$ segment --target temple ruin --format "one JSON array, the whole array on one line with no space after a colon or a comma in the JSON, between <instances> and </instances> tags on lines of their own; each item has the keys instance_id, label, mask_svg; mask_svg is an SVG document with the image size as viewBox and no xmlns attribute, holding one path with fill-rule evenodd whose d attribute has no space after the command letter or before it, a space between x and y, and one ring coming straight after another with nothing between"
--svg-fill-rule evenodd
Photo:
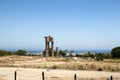
<instances>
[{"instance_id":1,"label":"temple ruin","mask_svg":"<svg viewBox=\"0 0 120 80\"><path fill-rule=\"evenodd\" d=\"M49 57L50 53L50 49L52 53L52 55L50 56L54 57L55 56L54 51L54 44L53 37L49 36L44 37L45 39L45 57ZM57 58L59 54L58 53L58 47L56 47L56 56Z\"/></svg>"}]
</instances>

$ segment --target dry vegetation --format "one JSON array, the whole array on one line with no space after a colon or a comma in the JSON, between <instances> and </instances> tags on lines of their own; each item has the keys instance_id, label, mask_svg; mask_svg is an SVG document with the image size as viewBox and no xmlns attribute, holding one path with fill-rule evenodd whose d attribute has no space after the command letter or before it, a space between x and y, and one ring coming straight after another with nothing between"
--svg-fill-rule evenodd
<instances>
[{"instance_id":1,"label":"dry vegetation","mask_svg":"<svg viewBox=\"0 0 120 80\"><path fill-rule=\"evenodd\" d=\"M102 61L96 61L92 59L84 59L73 57L75 58L69 58L71 57L65 58L46 58L38 56L3 56L5 57L0 57L0 67L18 67L33 68L38 68L53 69L62 69L77 70L90 70L105 71L120 71L120 60L106 59Z\"/></svg>"}]
</instances>

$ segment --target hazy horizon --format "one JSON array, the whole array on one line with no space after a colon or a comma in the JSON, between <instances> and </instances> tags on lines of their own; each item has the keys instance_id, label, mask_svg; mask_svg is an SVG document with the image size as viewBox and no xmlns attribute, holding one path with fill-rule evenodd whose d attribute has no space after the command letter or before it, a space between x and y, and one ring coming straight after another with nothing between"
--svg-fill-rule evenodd
<instances>
[{"instance_id":1,"label":"hazy horizon","mask_svg":"<svg viewBox=\"0 0 120 80\"><path fill-rule=\"evenodd\" d=\"M82 50L110 50L115 47L120 45L120 36L119 38L120 30L120 1L118 0L0 0L0 13L1 11L0 20L0 49L10 50L15 49L15 50L19 49L23 49L27 50L28 49L37 50L44 49L45 45L45 41L43 37L51 35L54 39L54 45L55 47L59 47L59 49Z\"/></svg>"},{"instance_id":2,"label":"hazy horizon","mask_svg":"<svg viewBox=\"0 0 120 80\"><path fill-rule=\"evenodd\" d=\"M103 50L97 49L90 49L92 50L88 49L58 49L61 50L67 50L67 53L70 53L71 50L74 50L74 53L84 53L88 52L95 53L110 53L112 51L108 49L101 49ZM1 49L4 50L15 52L18 50L25 50L29 53L41 53L46 49ZM54 51L56 51L55 48Z\"/></svg>"}]
</instances>

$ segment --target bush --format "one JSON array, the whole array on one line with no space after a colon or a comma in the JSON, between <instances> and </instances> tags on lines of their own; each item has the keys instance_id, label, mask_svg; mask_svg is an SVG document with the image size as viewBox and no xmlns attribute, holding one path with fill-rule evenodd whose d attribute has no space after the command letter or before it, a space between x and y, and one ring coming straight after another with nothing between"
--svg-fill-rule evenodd
<instances>
[{"instance_id":1,"label":"bush","mask_svg":"<svg viewBox=\"0 0 120 80\"><path fill-rule=\"evenodd\" d=\"M96 60L98 61L102 61L104 58L104 54L100 53L99 54L95 54Z\"/></svg>"},{"instance_id":2,"label":"bush","mask_svg":"<svg viewBox=\"0 0 120 80\"><path fill-rule=\"evenodd\" d=\"M120 58L120 47L116 47L112 49L111 54L112 58Z\"/></svg>"},{"instance_id":3,"label":"bush","mask_svg":"<svg viewBox=\"0 0 120 80\"><path fill-rule=\"evenodd\" d=\"M16 53L16 55L26 56L27 55L27 51L23 50L18 50Z\"/></svg>"},{"instance_id":4,"label":"bush","mask_svg":"<svg viewBox=\"0 0 120 80\"><path fill-rule=\"evenodd\" d=\"M59 67L56 65L54 65L50 68L53 69L57 69Z\"/></svg>"},{"instance_id":5,"label":"bush","mask_svg":"<svg viewBox=\"0 0 120 80\"><path fill-rule=\"evenodd\" d=\"M96 57L97 62L98 61L102 61L104 59L101 57Z\"/></svg>"},{"instance_id":6,"label":"bush","mask_svg":"<svg viewBox=\"0 0 120 80\"><path fill-rule=\"evenodd\" d=\"M103 69L102 68L98 68L98 71L103 71Z\"/></svg>"},{"instance_id":7,"label":"bush","mask_svg":"<svg viewBox=\"0 0 120 80\"><path fill-rule=\"evenodd\" d=\"M59 51L59 55L60 55L64 57L66 56L66 51L61 50Z\"/></svg>"},{"instance_id":8,"label":"bush","mask_svg":"<svg viewBox=\"0 0 120 80\"><path fill-rule=\"evenodd\" d=\"M18 50L17 52L13 52L4 50L0 50L0 56L13 55L19 55L26 56L27 55L27 51L23 50Z\"/></svg>"},{"instance_id":9,"label":"bush","mask_svg":"<svg viewBox=\"0 0 120 80\"><path fill-rule=\"evenodd\" d=\"M10 55L14 54L12 52L4 50L0 50L0 56Z\"/></svg>"}]
</instances>

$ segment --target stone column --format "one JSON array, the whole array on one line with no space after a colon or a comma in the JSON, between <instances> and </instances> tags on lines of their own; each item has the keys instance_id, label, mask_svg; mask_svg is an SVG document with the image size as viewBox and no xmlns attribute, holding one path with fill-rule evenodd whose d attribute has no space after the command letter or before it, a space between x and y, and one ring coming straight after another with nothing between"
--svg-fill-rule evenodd
<instances>
[{"instance_id":1,"label":"stone column","mask_svg":"<svg viewBox=\"0 0 120 80\"><path fill-rule=\"evenodd\" d=\"M56 57L59 57L58 47L56 47Z\"/></svg>"},{"instance_id":2,"label":"stone column","mask_svg":"<svg viewBox=\"0 0 120 80\"><path fill-rule=\"evenodd\" d=\"M51 45L53 46L51 46L52 50L52 57L54 57L54 43L53 41Z\"/></svg>"},{"instance_id":3,"label":"stone column","mask_svg":"<svg viewBox=\"0 0 120 80\"><path fill-rule=\"evenodd\" d=\"M47 37L45 37L45 57L48 57L49 49L49 42L47 41Z\"/></svg>"},{"instance_id":4,"label":"stone column","mask_svg":"<svg viewBox=\"0 0 120 80\"><path fill-rule=\"evenodd\" d=\"M44 56L46 57L47 49L47 40L45 36L45 52Z\"/></svg>"},{"instance_id":5,"label":"stone column","mask_svg":"<svg viewBox=\"0 0 120 80\"><path fill-rule=\"evenodd\" d=\"M49 42L47 42L47 57L49 57Z\"/></svg>"}]
</instances>

